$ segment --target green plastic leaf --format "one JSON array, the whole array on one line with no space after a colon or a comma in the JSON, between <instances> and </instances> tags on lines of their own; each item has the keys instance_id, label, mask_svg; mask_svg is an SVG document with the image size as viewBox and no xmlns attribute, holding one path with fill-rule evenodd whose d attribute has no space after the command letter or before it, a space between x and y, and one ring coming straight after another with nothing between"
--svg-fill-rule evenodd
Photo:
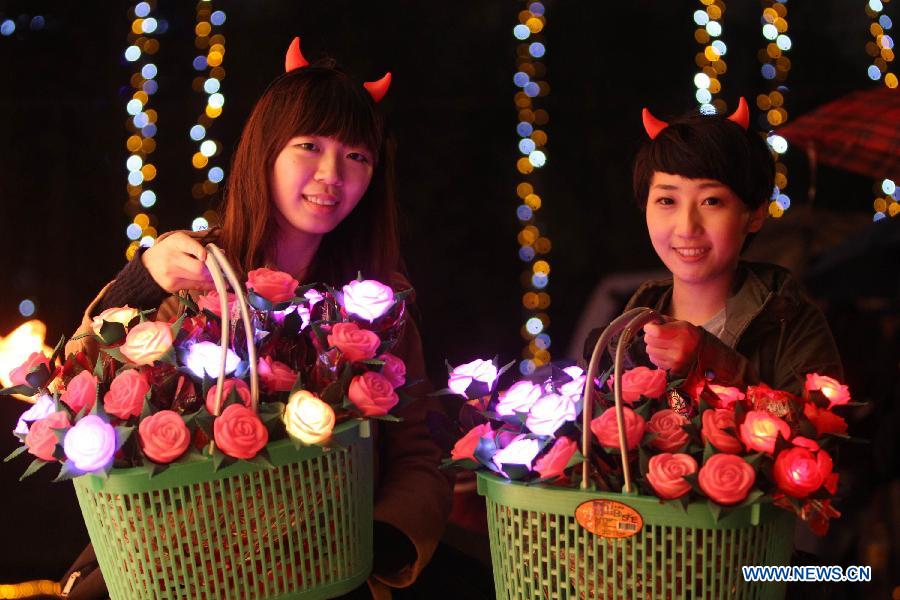
<instances>
[{"instance_id":1,"label":"green plastic leaf","mask_svg":"<svg viewBox=\"0 0 900 600\"><path fill-rule=\"evenodd\" d=\"M248 462L262 466L268 469L275 469L274 465L271 461L267 451L264 447L257 455L250 459L247 459L247 463Z\"/></svg>"},{"instance_id":2,"label":"green plastic leaf","mask_svg":"<svg viewBox=\"0 0 900 600\"><path fill-rule=\"evenodd\" d=\"M27 451L27 446L21 445L12 451L9 455L4 458L3 462L8 462L12 460L23 453Z\"/></svg>"},{"instance_id":3,"label":"green plastic leaf","mask_svg":"<svg viewBox=\"0 0 900 600\"><path fill-rule=\"evenodd\" d=\"M718 523L722 513L722 507L718 504L708 499L707 504L714 523Z\"/></svg>"},{"instance_id":4,"label":"green plastic leaf","mask_svg":"<svg viewBox=\"0 0 900 600\"><path fill-rule=\"evenodd\" d=\"M84 474L82 471L78 470L70 460L66 460L63 464L59 473L53 481L56 482L65 481Z\"/></svg>"},{"instance_id":5,"label":"green plastic leaf","mask_svg":"<svg viewBox=\"0 0 900 600\"><path fill-rule=\"evenodd\" d=\"M36 457L30 464L23 474L20 476L19 481L21 481L37 472L39 470L46 465L49 464L49 461L45 461Z\"/></svg>"},{"instance_id":6,"label":"green plastic leaf","mask_svg":"<svg viewBox=\"0 0 900 600\"><path fill-rule=\"evenodd\" d=\"M118 347L114 348L102 348L101 351L105 353L111 357L118 362L127 364L131 362L122 354Z\"/></svg>"},{"instance_id":7,"label":"green plastic leaf","mask_svg":"<svg viewBox=\"0 0 900 600\"><path fill-rule=\"evenodd\" d=\"M186 293L179 293L177 297L180 303L193 312L193 314L198 314L200 311L198 306L189 293L185 292Z\"/></svg>"},{"instance_id":8,"label":"green plastic leaf","mask_svg":"<svg viewBox=\"0 0 900 600\"><path fill-rule=\"evenodd\" d=\"M37 393L37 390L27 385L19 385L11 387L0 390L0 396L10 395L15 394L19 394L28 396L32 396Z\"/></svg>"},{"instance_id":9,"label":"green plastic leaf","mask_svg":"<svg viewBox=\"0 0 900 600\"><path fill-rule=\"evenodd\" d=\"M126 334L125 326L122 323L107 321L103 320L98 336L105 345L112 345L118 342L124 338Z\"/></svg>"},{"instance_id":10,"label":"green plastic leaf","mask_svg":"<svg viewBox=\"0 0 900 600\"><path fill-rule=\"evenodd\" d=\"M388 414L376 416L367 417L376 420L395 423L404 421L399 417Z\"/></svg>"},{"instance_id":11,"label":"green plastic leaf","mask_svg":"<svg viewBox=\"0 0 900 600\"><path fill-rule=\"evenodd\" d=\"M116 446L116 450L119 450L125 443L129 438L133 432L135 428L132 426L115 426L117 444Z\"/></svg>"}]
</instances>

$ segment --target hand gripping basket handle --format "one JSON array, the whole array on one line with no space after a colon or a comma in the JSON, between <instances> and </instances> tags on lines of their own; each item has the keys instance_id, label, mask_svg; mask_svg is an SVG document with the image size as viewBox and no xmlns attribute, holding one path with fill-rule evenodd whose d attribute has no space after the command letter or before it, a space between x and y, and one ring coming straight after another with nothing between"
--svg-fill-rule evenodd
<instances>
[{"instance_id":1,"label":"hand gripping basket handle","mask_svg":"<svg viewBox=\"0 0 900 600\"><path fill-rule=\"evenodd\" d=\"M254 412L258 412L259 384L258 380L256 348L254 342L254 330L250 319L246 296L242 285L221 249L211 243L205 246L207 252L206 265L209 269L219 295L222 319L221 334L221 358L214 404L213 416L218 416L221 412L224 393L224 384L226 373L227 350L229 346L230 316L226 278L233 288L246 335L251 385L251 408Z\"/></svg>"},{"instance_id":2,"label":"hand gripping basket handle","mask_svg":"<svg viewBox=\"0 0 900 600\"><path fill-rule=\"evenodd\" d=\"M586 374L583 397L582 420L582 452L583 456L581 489L587 489L589 485L589 456L591 445L591 432L590 425L592 418L594 380L597 374L600 358L612 338L621 332L617 345L614 366L614 396L621 456L625 486L625 493L631 493L632 482L628 457L621 392L621 374L625 348L637 330L647 323L659 319L658 313L650 308L639 307L627 311L612 321L601 334L594 347Z\"/></svg>"}]
</instances>

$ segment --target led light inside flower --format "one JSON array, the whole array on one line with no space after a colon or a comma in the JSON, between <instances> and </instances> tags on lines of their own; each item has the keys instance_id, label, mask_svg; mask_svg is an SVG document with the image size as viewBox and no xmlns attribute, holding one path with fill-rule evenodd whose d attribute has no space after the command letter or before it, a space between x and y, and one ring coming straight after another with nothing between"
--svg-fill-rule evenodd
<instances>
[{"instance_id":1,"label":"led light inside flower","mask_svg":"<svg viewBox=\"0 0 900 600\"><path fill-rule=\"evenodd\" d=\"M78 470L85 472L94 472L105 468L111 464L116 450L116 433L114 428L97 415L87 415L81 419L67 432L62 445L66 456Z\"/></svg>"},{"instance_id":2,"label":"led light inside flower","mask_svg":"<svg viewBox=\"0 0 900 600\"><path fill-rule=\"evenodd\" d=\"M221 361L221 347L213 342L199 342L191 346L186 361L186 365L193 374L200 378L204 378L204 373L211 378L215 378L219 376ZM241 362L237 354L230 349L226 351L225 374L229 375L235 371Z\"/></svg>"},{"instance_id":3,"label":"led light inside flower","mask_svg":"<svg viewBox=\"0 0 900 600\"><path fill-rule=\"evenodd\" d=\"M42 419L55 411L55 404L52 397L46 394L42 394L38 399L29 409L22 413L18 420L14 433L19 434L26 435L29 429L28 422L33 422Z\"/></svg>"}]
</instances>

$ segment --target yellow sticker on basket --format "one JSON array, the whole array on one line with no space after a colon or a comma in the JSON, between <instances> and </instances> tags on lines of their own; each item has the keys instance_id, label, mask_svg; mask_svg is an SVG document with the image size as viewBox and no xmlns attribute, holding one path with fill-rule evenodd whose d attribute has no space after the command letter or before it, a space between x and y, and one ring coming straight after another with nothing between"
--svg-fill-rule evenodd
<instances>
[{"instance_id":1,"label":"yellow sticker on basket","mask_svg":"<svg viewBox=\"0 0 900 600\"><path fill-rule=\"evenodd\" d=\"M633 508L617 501L596 499L584 502L577 507L575 513L576 519L581 526L598 536L608 538L626 538L637 534L643 528L643 520L640 514Z\"/></svg>"}]
</instances>

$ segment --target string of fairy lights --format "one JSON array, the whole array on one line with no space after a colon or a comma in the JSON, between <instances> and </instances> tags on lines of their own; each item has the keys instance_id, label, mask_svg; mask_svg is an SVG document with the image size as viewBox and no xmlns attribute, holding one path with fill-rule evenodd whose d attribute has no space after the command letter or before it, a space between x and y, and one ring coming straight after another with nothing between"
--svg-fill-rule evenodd
<instances>
[{"instance_id":1,"label":"string of fairy lights","mask_svg":"<svg viewBox=\"0 0 900 600\"><path fill-rule=\"evenodd\" d=\"M224 169L215 162L222 157L222 143L210 135L210 130L216 119L222 115L225 98L221 88L226 73L223 65L225 53L225 36L219 31L227 18L223 10L214 10L212 0L201 0L196 4L195 47L199 52L192 62L193 69L198 72L192 83L193 91L204 95L204 108L189 131L189 136L197 145L197 149L191 157L192 165L202 176L202 180L193 184L191 192L194 199L208 205L224 178ZM194 231L205 229L218 223L218 213L211 208L194 219L191 226Z\"/></svg>"},{"instance_id":2,"label":"string of fairy lights","mask_svg":"<svg viewBox=\"0 0 900 600\"><path fill-rule=\"evenodd\" d=\"M518 150L521 156L517 159L516 168L520 176L516 189L518 200L516 214L521 228L518 234L519 258L526 265L520 278L524 291L522 302L525 321L520 332L527 344L523 349L519 369L522 374L530 374L538 367L549 363L551 339L548 332L550 321L547 311L552 301L547 289L549 283L550 265L547 256L551 249L551 241L541 229L539 214L544 201L536 188L537 173L545 166L547 159L546 147L548 140L546 131L549 115L546 109L536 107L550 91L546 78L546 67L542 60L546 52L542 32L546 25L545 7L542 3L527 1L525 9L518 12L518 23L513 29L513 34L518 43L516 47L516 72L512 80L518 89L514 95L517 117Z\"/></svg>"},{"instance_id":3,"label":"string of fairy lights","mask_svg":"<svg viewBox=\"0 0 900 600\"><path fill-rule=\"evenodd\" d=\"M695 39L702 48L695 56L695 62L700 70L694 77L694 84L696 88L695 96L702 114L724 113L726 109L725 101L715 96L722 91L721 76L727 72L727 65L724 58L728 48L722 38L723 30L721 21L725 12L724 0L701 0L701 4L706 8L696 10L692 16L697 27L694 34Z\"/></svg>"},{"instance_id":4,"label":"string of fairy lights","mask_svg":"<svg viewBox=\"0 0 900 600\"><path fill-rule=\"evenodd\" d=\"M867 0L865 7L865 11L870 20L869 31L872 39L867 42L865 48L868 55L872 58L872 62L867 69L867 75L873 81L883 81L886 87L893 89L898 88L898 76L890 70L894 57L894 42L892 36L888 33L893 27L892 19L884 13L885 5L891 0ZM900 214L900 205L898 201L899 193L895 181L885 178L880 181L876 181L873 187L876 197L873 203L874 212L873 220L878 221L887 217L894 217Z\"/></svg>"},{"instance_id":5,"label":"string of fairy lights","mask_svg":"<svg viewBox=\"0 0 900 600\"><path fill-rule=\"evenodd\" d=\"M762 14L760 19L765 46L758 51L758 58L761 64L760 72L769 90L756 96L756 105L760 112L760 127L767 131L766 138L775 158L775 173L773 193L768 208L769 215L779 219L790 207L791 201L785 190L788 184L788 168L780 158L788 151L788 141L783 137L773 132L773 128L785 125L789 116L785 106L785 99L789 91L786 82L792 65L787 55L793 44L788 32L789 27L787 19L788 11L786 0L762 0Z\"/></svg>"},{"instance_id":6,"label":"string of fairy lights","mask_svg":"<svg viewBox=\"0 0 900 600\"><path fill-rule=\"evenodd\" d=\"M151 100L158 90L157 76L159 71L152 58L159 50L158 35L165 32L168 26L166 21L155 17L156 5L155 0L144 0L137 3L127 11L131 26L127 37L128 45L124 52L124 58L133 68L126 94L125 110L128 115L125 125L128 134L126 145L129 155L126 161L128 198L125 209L132 221L126 228L126 236L130 241L126 250L126 256L129 261L139 248L152 246L157 236L156 219L149 211L157 204L157 197L151 182L157 177L157 169L150 159L156 148L157 111L151 107Z\"/></svg>"}]
</instances>

